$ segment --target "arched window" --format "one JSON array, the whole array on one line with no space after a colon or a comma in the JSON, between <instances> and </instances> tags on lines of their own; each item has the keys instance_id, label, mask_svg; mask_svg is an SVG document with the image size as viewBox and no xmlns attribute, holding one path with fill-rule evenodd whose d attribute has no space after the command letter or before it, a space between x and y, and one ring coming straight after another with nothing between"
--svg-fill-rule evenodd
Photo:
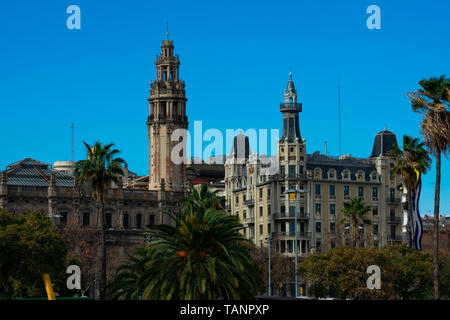
<instances>
[{"instance_id":1,"label":"arched window","mask_svg":"<svg viewBox=\"0 0 450 320\"><path fill-rule=\"evenodd\" d=\"M322 170L320 168L316 168L315 170L314 168L314 179L321 179L322 175Z\"/></svg>"},{"instance_id":2,"label":"arched window","mask_svg":"<svg viewBox=\"0 0 450 320\"><path fill-rule=\"evenodd\" d=\"M334 169L329 169L327 173L328 175L328 179L336 179L336 170Z\"/></svg>"},{"instance_id":3,"label":"arched window","mask_svg":"<svg viewBox=\"0 0 450 320\"><path fill-rule=\"evenodd\" d=\"M342 179L345 180L350 180L351 178L350 174L351 176L350 170L346 169L342 172Z\"/></svg>"},{"instance_id":4,"label":"arched window","mask_svg":"<svg viewBox=\"0 0 450 320\"><path fill-rule=\"evenodd\" d=\"M356 173L356 180L359 181L363 181L365 180L365 176L364 171L360 170L359 169Z\"/></svg>"}]
</instances>

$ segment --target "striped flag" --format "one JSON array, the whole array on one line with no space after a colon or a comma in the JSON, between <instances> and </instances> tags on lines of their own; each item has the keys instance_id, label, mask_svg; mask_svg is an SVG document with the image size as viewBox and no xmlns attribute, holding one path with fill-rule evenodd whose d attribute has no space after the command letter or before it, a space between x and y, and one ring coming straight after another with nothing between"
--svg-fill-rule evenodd
<instances>
[{"instance_id":1,"label":"striped flag","mask_svg":"<svg viewBox=\"0 0 450 320\"><path fill-rule=\"evenodd\" d=\"M418 180L416 188L416 191L412 193L412 211L413 233L413 243L415 248L420 251L422 250L422 238L423 226L419 211L419 202L421 191L421 177L418 173Z\"/></svg>"}]
</instances>

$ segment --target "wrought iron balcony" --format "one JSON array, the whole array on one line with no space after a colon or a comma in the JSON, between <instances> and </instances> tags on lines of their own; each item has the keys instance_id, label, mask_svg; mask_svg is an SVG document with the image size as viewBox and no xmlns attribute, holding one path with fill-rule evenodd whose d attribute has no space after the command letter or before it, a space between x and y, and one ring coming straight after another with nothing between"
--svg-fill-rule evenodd
<instances>
[{"instance_id":1,"label":"wrought iron balcony","mask_svg":"<svg viewBox=\"0 0 450 320\"><path fill-rule=\"evenodd\" d=\"M293 232L274 232L272 233L272 237L295 237L295 232L291 231ZM299 231L301 232L297 232L297 237L310 238L311 236L311 232L309 232Z\"/></svg>"},{"instance_id":2,"label":"wrought iron balcony","mask_svg":"<svg viewBox=\"0 0 450 320\"><path fill-rule=\"evenodd\" d=\"M304 173L289 174L283 173L285 174L277 174L274 178L275 181L289 179L300 179L305 180L307 179L307 175Z\"/></svg>"},{"instance_id":3,"label":"wrought iron balcony","mask_svg":"<svg viewBox=\"0 0 450 320\"><path fill-rule=\"evenodd\" d=\"M274 213L273 215L273 219L295 219L295 213L291 213L283 212L281 213ZM300 219L307 219L309 218L307 213L297 213L297 218Z\"/></svg>"},{"instance_id":4,"label":"wrought iron balcony","mask_svg":"<svg viewBox=\"0 0 450 320\"><path fill-rule=\"evenodd\" d=\"M254 206L254 200L252 199L248 199L250 200L246 200L244 201L244 205L248 206L251 207L249 206Z\"/></svg>"},{"instance_id":5,"label":"wrought iron balcony","mask_svg":"<svg viewBox=\"0 0 450 320\"><path fill-rule=\"evenodd\" d=\"M389 199L388 197L386 201L387 203L388 204L400 204L401 202L401 198L397 198L389 197Z\"/></svg>"},{"instance_id":6,"label":"wrought iron balcony","mask_svg":"<svg viewBox=\"0 0 450 320\"><path fill-rule=\"evenodd\" d=\"M388 218L388 222L391 223L399 223L401 222L401 218L400 217L390 216Z\"/></svg>"},{"instance_id":7,"label":"wrought iron balcony","mask_svg":"<svg viewBox=\"0 0 450 320\"><path fill-rule=\"evenodd\" d=\"M244 223L250 224L254 224L255 222L255 218L252 216L248 216L243 219L244 221Z\"/></svg>"},{"instance_id":8,"label":"wrought iron balcony","mask_svg":"<svg viewBox=\"0 0 450 320\"><path fill-rule=\"evenodd\" d=\"M388 235L388 241L400 241L402 240L400 236L396 235Z\"/></svg>"}]
</instances>

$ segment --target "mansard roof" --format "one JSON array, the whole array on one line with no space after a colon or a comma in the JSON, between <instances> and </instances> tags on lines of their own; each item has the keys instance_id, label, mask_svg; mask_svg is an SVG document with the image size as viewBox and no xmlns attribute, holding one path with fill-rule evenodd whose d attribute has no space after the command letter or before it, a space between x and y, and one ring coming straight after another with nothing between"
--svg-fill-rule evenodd
<instances>
[{"instance_id":1,"label":"mansard roof","mask_svg":"<svg viewBox=\"0 0 450 320\"><path fill-rule=\"evenodd\" d=\"M356 173L360 171L364 172L365 176L365 181L370 181L370 175L373 171L377 171L374 162L369 159L359 158L349 156L345 157L335 157L322 155L317 153L312 154L307 156L307 169L313 170L317 168L321 169L322 173L322 178L327 180L328 176L328 171L332 169L336 170L336 179L341 181L342 177L341 173L347 169L350 173L350 180L355 182L356 178Z\"/></svg>"}]
</instances>

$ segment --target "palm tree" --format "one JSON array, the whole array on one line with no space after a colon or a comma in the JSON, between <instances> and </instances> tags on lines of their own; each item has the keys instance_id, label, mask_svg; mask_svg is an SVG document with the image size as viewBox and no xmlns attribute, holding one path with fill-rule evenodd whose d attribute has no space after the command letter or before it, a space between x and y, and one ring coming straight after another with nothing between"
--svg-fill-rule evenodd
<instances>
[{"instance_id":1,"label":"palm tree","mask_svg":"<svg viewBox=\"0 0 450 320\"><path fill-rule=\"evenodd\" d=\"M219 190L213 192L210 190L210 186L206 183L201 183L199 190L195 189L194 186L190 186L190 191L186 197L186 198L182 199L181 202L185 209L187 211L191 214L196 211L204 211L209 208L213 208L214 209L219 210L223 209L220 199L216 196Z\"/></svg>"},{"instance_id":2,"label":"palm tree","mask_svg":"<svg viewBox=\"0 0 450 320\"><path fill-rule=\"evenodd\" d=\"M258 280L258 274L257 267L250 255L250 242L240 233L243 228L236 216L230 216L226 212L215 207L215 194L210 191L208 187L202 187L200 193L192 189L184 202L184 210L180 218L166 212L169 216L177 222L177 227L166 225L160 225L152 226L150 234L158 239L150 244L152 248L150 261L147 265L147 271L142 281L146 285L143 294L143 299L180 299L184 300L199 299L249 299L254 297Z\"/></svg>"},{"instance_id":3,"label":"palm tree","mask_svg":"<svg viewBox=\"0 0 450 320\"><path fill-rule=\"evenodd\" d=\"M436 159L436 177L434 207L434 221L433 244L434 286L434 295L435 299L439 299L439 264L438 260L439 216L440 191L441 169L441 154L447 155L450 148L450 79L443 76L420 80L418 84L422 87L415 92L408 93L407 96L411 100L413 112L422 113L422 118L420 126L421 133L430 152Z\"/></svg>"},{"instance_id":4,"label":"palm tree","mask_svg":"<svg viewBox=\"0 0 450 320\"><path fill-rule=\"evenodd\" d=\"M99 285L99 298L104 299L106 295L106 251L105 214L103 209L106 202L106 191L113 183L120 184L119 177L125 175L122 166L126 162L121 158L117 157L120 151L112 148L114 143L103 145L98 141L92 146L84 142L86 148L87 156L86 160L81 160L76 163L74 173L75 181L80 186L88 182L92 187L92 198L99 204L100 228L100 246L102 251L101 258L102 263L100 280Z\"/></svg>"},{"instance_id":5,"label":"palm tree","mask_svg":"<svg viewBox=\"0 0 450 320\"><path fill-rule=\"evenodd\" d=\"M403 139L403 151L400 151L397 145L394 146L394 149L389 151L388 155L393 157L397 162L396 166L394 167L393 172L401 176L403 185L407 191L408 215L408 227L407 234L403 239L403 243L409 243L411 247L411 239L413 230L412 225L412 195L417 189L418 174L425 174L430 165L430 157L424 147L426 145L418 139L404 134Z\"/></svg>"},{"instance_id":6,"label":"palm tree","mask_svg":"<svg viewBox=\"0 0 450 320\"><path fill-rule=\"evenodd\" d=\"M150 261L151 255L150 253L151 247L137 247L132 254L127 255L129 260L118 267L115 278L108 286L108 299L116 300L122 298L126 300L136 300L141 299L143 290L142 277L146 269L146 264Z\"/></svg>"},{"instance_id":7,"label":"palm tree","mask_svg":"<svg viewBox=\"0 0 450 320\"><path fill-rule=\"evenodd\" d=\"M367 218L367 214L371 209L371 207L365 205L362 198L356 197L347 202L344 202L344 209L343 207L344 218L341 222L341 224L348 223L351 227L351 233L353 245L356 247L360 245L361 233L359 227L366 224L371 225L371 219Z\"/></svg>"}]
</instances>

